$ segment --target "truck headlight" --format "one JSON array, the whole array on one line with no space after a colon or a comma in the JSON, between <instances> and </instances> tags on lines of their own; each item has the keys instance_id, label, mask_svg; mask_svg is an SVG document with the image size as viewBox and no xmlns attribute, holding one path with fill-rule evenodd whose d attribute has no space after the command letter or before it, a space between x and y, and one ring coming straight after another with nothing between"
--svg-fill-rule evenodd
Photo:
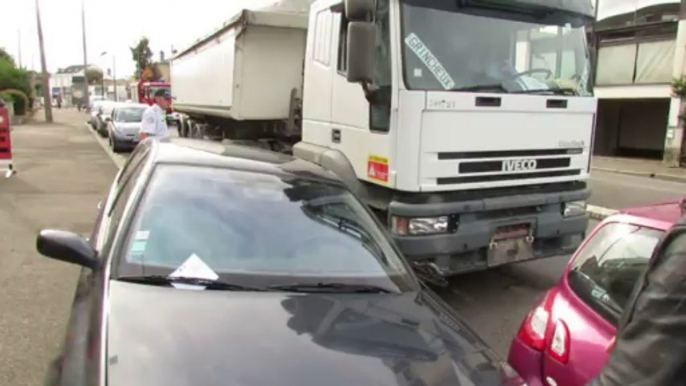
<instances>
[{"instance_id":1,"label":"truck headlight","mask_svg":"<svg viewBox=\"0 0 686 386\"><path fill-rule=\"evenodd\" d=\"M574 201L563 203L563 216L568 217L584 215L586 212L587 203L584 199L580 201Z\"/></svg>"},{"instance_id":2,"label":"truck headlight","mask_svg":"<svg viewBox=\"0 0 686 386\"><path fill-rule=\"evenodd\" d=\"M392 233L398 235L430 235L448 233L450 220L448 216L417 218L409 218L393 216L392 219Z\"/></svg>"}]
</instances>

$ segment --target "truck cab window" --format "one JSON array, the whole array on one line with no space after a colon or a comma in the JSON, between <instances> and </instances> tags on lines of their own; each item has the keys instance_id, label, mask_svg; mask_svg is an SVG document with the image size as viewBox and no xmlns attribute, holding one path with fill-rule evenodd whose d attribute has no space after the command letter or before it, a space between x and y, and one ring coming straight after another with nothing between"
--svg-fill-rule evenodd
<instances>
[{"instance_id":1,"label":"truck cab window","mask_svg":"<svg viewBox=\"0 0 686 386\"><path fill-rule=\"evenodd\" d=\"M381 98L384 103L375 104L370 107L370 126L371 130L376 131L388 132L390 128L391 98L392 82L390 32L389 0L378 0L375 22L377 33L377 37L375 53L375 60L374 83L379 93L388 94L388 97Z\"/></svg>"},{"instance_id":2,"label":"truck cab window","mask_svg":"<svg viewBox=\"0 0 686 386\"><path fill-rule=\"evenodd\" d=\"M341 13L341 18L339 35L338 56L337 70L339 74L343 75L347 74L347 45L348 25L348 21L343 13Z\"/></svg>"}]
</instances>

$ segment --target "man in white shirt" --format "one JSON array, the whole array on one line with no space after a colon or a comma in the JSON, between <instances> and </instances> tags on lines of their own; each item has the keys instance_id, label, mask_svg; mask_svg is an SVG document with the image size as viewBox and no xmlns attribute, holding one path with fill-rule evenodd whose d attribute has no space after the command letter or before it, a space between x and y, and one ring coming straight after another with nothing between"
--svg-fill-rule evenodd
<instances>
[{"instance_id":1,"label":"man in white shirt","mask_svg":"<svg viewBox=\"0 0 686 386\"><path fill-rule=\"evenodd\" d=\"M169 130L166 122L165 115L167 110L171 104L171 96L167 90L162 89L155 92L154 97L155 104L147 108L143 115L142 124L140 132L140 139L143 140L149 137L161 139L169 137Z\"/></svg>"}]
</instances>

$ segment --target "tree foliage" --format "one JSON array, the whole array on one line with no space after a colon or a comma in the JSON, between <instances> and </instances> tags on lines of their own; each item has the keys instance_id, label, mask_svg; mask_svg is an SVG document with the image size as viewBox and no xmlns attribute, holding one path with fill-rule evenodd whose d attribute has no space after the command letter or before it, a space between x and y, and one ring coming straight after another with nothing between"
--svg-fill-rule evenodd
<instances>
[{"instance_id":1,"label":"tree foliage","mask_svg":"<svg viewBox=\"0 0 686 386\"><path fill-rule=\"evenodd\" d=\"M88 81L89 85L101 85L103 81L103 73L100 69L94 68L90 68L86 70L86 74Z\"/></svg>"},{"instance_id":2,"label":"tree foliage","mask_svg":"<svg viewBox=\"0 0 686 386\"><path fill-rule=\"evenodd\" d=\"M17 68L13 58L5 51L0 48L0 91L13 90L13 94L19 96L19 98L14 98L14 104L16 114L22 114L30 107L30 101L33 97L33 91L31 85L31 76L29 71ZM24 94L22 98L20 94Z\"/></svg>"},{"instance_id":3,"label":"tree foliage","mask_svg":"<svg viewBox=\"0 0 686 386\"><path fill-rule=\"evenodd\" d=\"M146 37L142 37L134 47L130 47L133 59L136 65L136 74L139 79L148 80L154 80L160 77L156 67L153 64L153 53L149 46L149 39Z\"/></svg>"},{"instance_id":4,"label":"tree foliage","mask_svg":"<svg viewBox=\"0 0 686 386\"><path fill-rule=\"evenodd\" d=\"M0 61L6 61L12 64L13 65L15 65L15 62L13 57L7 52L2 48L0 48Z\"/></svg>"}]
</instances>

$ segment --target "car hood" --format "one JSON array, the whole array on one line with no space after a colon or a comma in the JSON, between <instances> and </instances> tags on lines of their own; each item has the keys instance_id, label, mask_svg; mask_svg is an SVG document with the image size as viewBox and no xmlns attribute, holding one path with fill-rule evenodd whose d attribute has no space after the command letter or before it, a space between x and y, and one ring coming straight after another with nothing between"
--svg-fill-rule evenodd
<instances>
[{"instance_id":1,"label":"car hood","mask_svg":"<svg viewBox=\"0 0 686 386\"><path fill-rule=\"evenodd\" d=\"M133 135L137 134L140 130L141 126L141 122L130 122L132 123L124 122L115 122L115 126L117 130L123 134L129 135Z\"/></svg>"},{"instance_id":2,"label":"car hood","mask_svg":"<svg viewBox=\"0 0 686 386\"><path fill-rule=\"evenodd\" d=\"M111 281L107 355L109 385L238 385L242 386L375 385L500 385L500 360L474 333L446 310L435 295L424 292L403 294L302 294L180 290Z\"/></svg>"}]
</instances>

